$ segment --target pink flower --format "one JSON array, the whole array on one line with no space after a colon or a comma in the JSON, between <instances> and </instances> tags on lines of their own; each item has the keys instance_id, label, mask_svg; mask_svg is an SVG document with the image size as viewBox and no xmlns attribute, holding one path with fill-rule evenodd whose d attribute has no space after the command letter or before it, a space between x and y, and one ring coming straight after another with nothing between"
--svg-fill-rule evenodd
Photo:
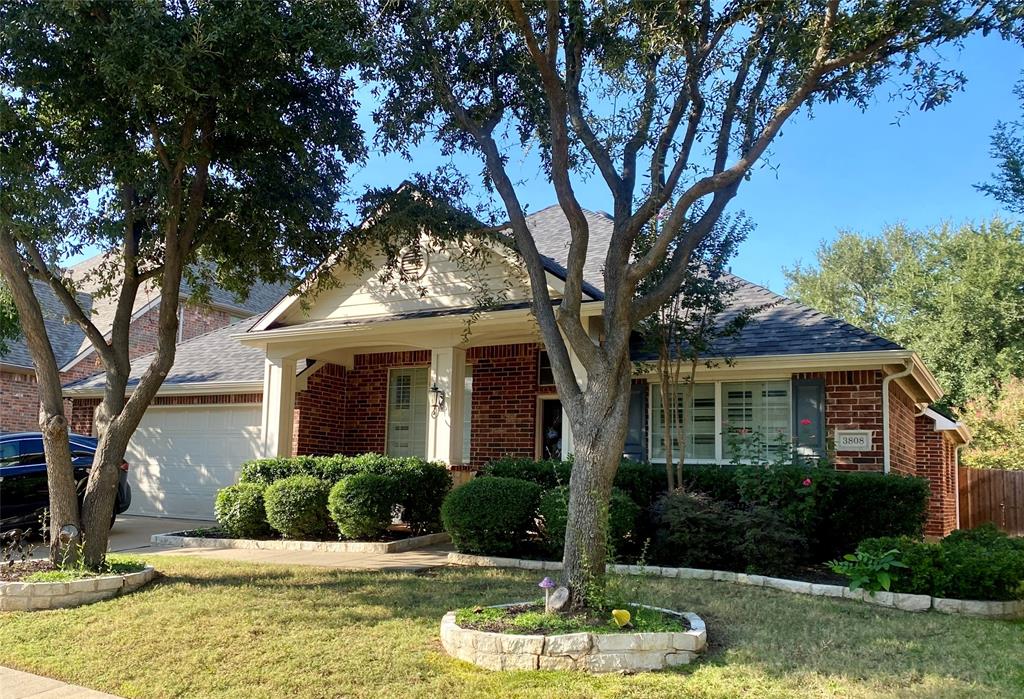
<instances>
[{"instance_id":1,"label":"pink flower","mask_svg":"<svg viewBox=\"0 0 1024 699\"><path fill-rule=\"evenodd\" d=\"M812 424L812 420L805 418L800 421L800 424L804 426L808 426Z\"/></svg>"},{"instance_id":2,"label":"pink flower","mask_svg":"<svg viewBox=\"0 0 1024 699\"><path fill-rule=\"evenodd\" d=\"M746 428L741 428L736 431L740 435L745 435L750 434L750 430Z\"/></svg>"},{"instance_id":3,"label":"pink flower","mask_svg":"<svg viewBox=\"0 0 1024 699\"><path fill-rule=\"evenodd\" d=\"M805 478L803 481L803 486L808 487L812 484L812 480L809 478Z\"/></svg>"}]
</instances>

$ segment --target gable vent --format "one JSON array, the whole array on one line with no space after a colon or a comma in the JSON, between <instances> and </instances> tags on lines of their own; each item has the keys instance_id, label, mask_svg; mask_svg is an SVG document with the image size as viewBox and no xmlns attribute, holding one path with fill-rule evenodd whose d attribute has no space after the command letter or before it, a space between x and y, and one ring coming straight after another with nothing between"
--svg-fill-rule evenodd
<instances>
[{"instance_id":1,"label":"gable vent","mask_svg":"<svg viewBox=\"0 0 1024 699\"><path fill-rule=\"evenodd\" d=\"M405 280L414 280L421 279L425 274L427 266L427 255L425 250L419 245L413 245L404 251L400 257L399 268L401 278Z\"/></svg>"}]
</instances>

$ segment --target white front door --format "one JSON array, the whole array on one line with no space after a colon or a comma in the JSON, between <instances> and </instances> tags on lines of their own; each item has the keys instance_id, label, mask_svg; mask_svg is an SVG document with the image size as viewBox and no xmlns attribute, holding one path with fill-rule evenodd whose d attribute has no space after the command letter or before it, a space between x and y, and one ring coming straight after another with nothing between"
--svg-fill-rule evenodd
<instances>
[{"instance_id":1,"label":"white front door","mask_svg":"<svg viewBox=\"0 0 1024 699\"><path fill-rule=\"evenodd\" d=\"M386 454L393 456L412 456L425 458L427 445L428 413L428 368L392 369L389 375Z\"/></svg>"}]
</instances>

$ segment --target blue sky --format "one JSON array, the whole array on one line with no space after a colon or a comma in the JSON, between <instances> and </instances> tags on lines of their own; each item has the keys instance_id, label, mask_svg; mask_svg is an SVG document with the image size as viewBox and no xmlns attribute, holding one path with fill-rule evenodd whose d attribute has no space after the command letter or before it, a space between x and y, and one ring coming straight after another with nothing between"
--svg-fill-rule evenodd
<instances>
[{"instance_id":1,"label":"blue sky","mask_svg":"<svg viewBox=\"0 0 1024 699\"><path fill-rule=\"evenodd\" d=\"M847 229L876 235L886 224L904 223L912 227L929 227L945 222L979 221L1001 212L995 201L975 190L972 185L987 180L995 166L989 154L989 138L996 121L1016 118L1021 111L1011 91L1024 68L1024 48L992 37L969 40L962 49L944 51L948 63L966 72L968 86L948 104L930 112L913 111L893 124L906 103L889 101L888 90L882 88L866 114L847 104L818 106L813 120L799 113L787 126L773 147L775 170L761 168L741 188L731 207L744 210L757 226L733 262L734 273L781 292L785 285L782 267L812 260L819 242ZM374 157L354 179L353 187L395 185L412 172L428 171L442 162L434 145L427 144L415 151L411 164L397 157ZM526 181L519 187L521 200L535 211L556 202L550 183L536 173L535 159L526 156L521 167L510 166ZM611 201L602 180L576 181L580 202L590 209L611 210ZM476 158L458 158L458 164L470 176L481 169Z\"/></svg>"},{"instance_id":2,"label":"blue sky","mask_svg":"<svg viewBox=\"0 0 1024 699\"><path fill-rule=\"evenodd\" d=\"M819 243L847 229L876 235L887 224L903 223L912 227L929 227L945 222L978 221L1001 213L997 204L971 186L988 179L995 166L989 154L989 137L997 120L1018 118L1020 108L1011 92L1024 67L1024 50L1018 45L980 36L967 42L962 49L944 51L948 62L967 73L968 87L949 104L929 112L914 111L893 123L906 104L890 102L884 86L866 114L847 104L819 106L813 120L799 113L789 123L773 147L775 169L759 168L751 181L744 183L730 210L744 210L757 226L733 262L734 273L780 292L786 287L782 269L800 260L810 262ZM371 155L366 166L354 175L350 190L357 194L366 186L394 186L413 173L429 171L443 162L434 143L415 149L411 163L397 156ZM519 188L520 198L533 212L556 202L551 186L537 170L536 159L527 154L513 159L510 167L523 181ZM583 206L609 211L612 203L603 182L596 177L575 184ZM459 157L456 162L470 177L480 172L480 162L474 157ZM371 105L365 105L363 120L369 132Z\"/></svg>"}]
</instances>

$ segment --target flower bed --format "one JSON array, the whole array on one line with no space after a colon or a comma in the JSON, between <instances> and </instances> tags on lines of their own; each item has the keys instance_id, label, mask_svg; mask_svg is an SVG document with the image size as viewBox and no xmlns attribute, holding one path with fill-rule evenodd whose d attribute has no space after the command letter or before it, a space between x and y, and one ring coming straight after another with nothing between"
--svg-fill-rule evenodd
<instances>
[{"instance_id":1,"label":"flower bed","mask_svg":"<svg viewBox=\"0 0 1024 699\"><path fill-rule=\"evenodd\" d=\"M140 570L118 574L108 574L92 575L66 581L34 582L0 582L0 611L22 611L74 607L110 598L139 588L152 580L157 575L153 567L145 566ZM48 575L52 572L70 575L70 571L52 571L41 573L37 571L33 575Z\"/></svg>"},{"instance_id":2,"label":"flower bed","mask_svg":"<svg viewBox=\"0 0 1024 699\"><path fill-rule=\"evenodd\" d=\"M450 536L444 533L436 533L417 536L410 535L388 541L305 541L275 538L256 539L234 538L226 536L218 530L210 529L152 535L151 542L155 545L189 548L258 549L269 550L312 551L342 553L397 553L451 542Z\"/></svg>"},{"instance_id":3,"label":"flower bed","mask_svg":"<svg viewBox=\"0 0 1024 699\"><path fill-rule=\"evenodd\" d=\"M481 630L460 623L473 623L471 614L451 610L441 621L441 643L450 655L489 670L578 670L598 673L660 670L689 663L706 648L707 636L705 623L695 614L633 604L641 618L647 617L649 624L667 629L674 627L679 630L642 631L616 628L603 621L586 617L558 621L559 624L577 624L581 630L571 633L539 634L523 633L529 625L517 633L514 628L509 632ZM489 620L504 619L506 624L519 613L532 613L533 605L528 602L490 608L497 611L484 614Z\"/></svg>"}]
</instances>

